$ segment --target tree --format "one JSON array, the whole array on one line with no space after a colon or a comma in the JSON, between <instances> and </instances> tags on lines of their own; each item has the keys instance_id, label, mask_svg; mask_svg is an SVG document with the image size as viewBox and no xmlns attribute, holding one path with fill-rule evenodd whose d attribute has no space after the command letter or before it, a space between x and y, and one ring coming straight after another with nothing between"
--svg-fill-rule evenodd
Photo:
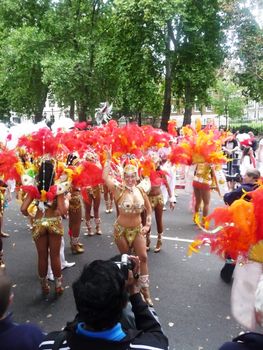
<instances>
[{"instance_id":1,"label":"tree","mask_svg":"<svg viewBox=\"0 0 263 350\"><path fill-rule=\"evenodd\" d=\"M0 4L0 36L1 40L0 51L0 84L3 97L7 102L10 108L19 114L34 115L36 121L41 120L48 89L47 85L42 82L42 70L41 61L49 45L46 41L45 35L42 29L42 22L46 12L51 3L51 0L43 0L39 1L29 0L2 0Z\"/></svg>"},{"instance_id":2,"label":"tree","mask_svg":"<svg viewBox=\"0 0 263 350\"><path fill-rule=\"evenodd\" d=\"M109 23L111 12L111 1L89 0L90 1L68 0L58 2L56 7L49 12L47 20L47 31L50 37L55 43L52 52L43 60L44 72L44 81L49 85L52 92L61 105L69 105L76 101L80 121L85 121L89 115L94 114L94 111L101 101L109 100L115 92L114 85L115 75L113 74L115 66L110 51L110 42L111 36Z\"/></svg>"},{"instance_id":3,"label":"tree","mask_svg":"<svg viewBox=\"0 0 263 350\"><path fill-rule=\"evenodd\" d=\"M262 49L263 45L263 30L256 21L254 16L251 13L249 8L241 8L237 6L234 11L234 15L232 19L232 23L236 31L237 36L236 39L236 48L235 55L239 62L239 69L236 73L237 82L243 87L244 94L254 100L258 101L263 100L263 53Z\"/></svg>"},{"instance_id":4,"label":"tree","mask_svg":"<svg viewBox=\"0 0 263 350\"><path fill-rule=\"evenodd\" d=\"M244 113L244 109L246 101L244 96L242 96L242 89L236 85L232 82L225 79L217 79L215 87L213 93L212 92L211 102L215 111L219 115L226 116L226 128L229 124L229 118L232 120L242 117Z\"/></svg>"},{"instance_id":5,"label":"tree","mask_svg":"<svg viewBox=\"0 0 263 350\"><path fill-rule=\"evenodd\" d=\"M153 0L132 0L128 1L118 0L114 4L114 8L112 20L112 25L114 29L114 35L112 38L112 44L114 55L114 61L116 62L118 78L118 86L116 96L116 104L119 111L125 114L137 114L140 120L143 113L148 113L155 116L160 115L161 109L162 67L162 61L163 43L160 39L162 32L164 9L166 1L160 7L160 3Z\"/></svg>"},{"instance_id":6,"label":"tree","mask_svg":"<svg viewBox=\"0 0 263 350\"><path fill-rule=\"evenodd\" d=\"M173 69L174 93L177 98L183 99L185 107L184 118L184 125L191 123L191 114L196 98L200 106L207 103L207 89L212 86L215 80L216 69L219 67L223 60L224 56L222 45L224 38L222 27L223 20L220 14L220 9L218 1L197 1L190 0L184 2L184 6L179 9L179 14L176 19L173 32L178 33L176 39L177 49L174 53L174 65Z\"/></svg>"}]
</instances>

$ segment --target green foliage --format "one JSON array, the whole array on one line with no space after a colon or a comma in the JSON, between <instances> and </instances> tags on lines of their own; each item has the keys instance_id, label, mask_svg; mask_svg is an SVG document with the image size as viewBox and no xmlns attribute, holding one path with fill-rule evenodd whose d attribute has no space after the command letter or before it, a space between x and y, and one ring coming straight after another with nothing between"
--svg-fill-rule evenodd
<instances>
[{"instance_id":1,"label":"green foliage","mask_svg":"<svg viewBox=\"0 0 263 350\"><path fill-rule=\"evenodd\" d=\"M164 0L160 1L152 0L58 0L1 0L0 5L0 114L7 108L21 114L41 116L48 90L62 106L71 106L76 103L80 120L86 120L88 115L94 115L95 108L104 100L114 104L115 114L159 116L162 112L162 125L166 129L170 114L171 96L182 103L189 115L194 104L207 105L209 98L207 91L215 82L215 75L226 53L225 36L224 28L230 25L237 30L237 49L242 67L237 80L246 90L246 94L257 99L262 98L262 32L245 9L240 10L239 4L241 0ZM216 108L222 114L226 114L232 118L239 116L243 101L231 91L225 91L223 98L227 104L222 105L222 101L215 101Z\"/></svg>"},{"instance_id":2,"label":"green foliage","mask_svg":"<svg viewBox=\"0 0 263 350\"><path fill-rule=\"evenodd\" d=\"M261 123L251 123L247 124L239 123L231 123L230 125L230 129L234 131L233 132L239 131L241 133L247 133L250 131L251 131L257 136L263 135L263 124Z\"/></svg>"},{"instance_id":3,"label":"green foliage","mask_svg":"<svg viewBox=\"0 0 263 350\"><path fill-rule=\"evenodd\" d=\"M215 89L212 95L211 101L216 113L219 115L225 116L233 120L242 117L244 113L245 102L246 103L245 99L242 95L241 89L233 83L233 82L221 79L218 79L215 86Z\"/></svg>"},{"instance_id":4,"label":"green foliage","mask_svg":"<svg viewBox=\"0 0 263 350\"><path fill-rule=\"evenodd\" d=\"M236 43L236 55L239 61L239 69L236 74L237 82L243 87L245 95L250 97L252 99L258 101L263 100L263 29L260 28L254 17L251 13L248 8L241 8L237 6L235 9L232 19L232 24L236 31L237 36Z\"/></svg>"},{"instance_id":5,"label":"green foliage","mask_svg":"<svg viewBox=\"0 0 263 350\"><path fill-rule=\"evenodd\" d=\"M0 34L1 38L0 51L0 85L3 96L8 102L8 106L14 111L20 114L30 115L34 115L40 120L47 95L48 87L42 81L42 70L41 61L49 45L46 41L46 36L42 29L42 23L43 17L51 2L47 0L37 1L31 0L27 1L23 0L2 0L0 4Z\"/></svg>"},{"instance_id":6,"label":"green foliage","mask_svg":"<svg viewBox=\"0 0 263 350\"><path fill-rule=\"evenodd\" d=\"M199 105L206 104L208 97L206 92L208 88L212 86L215 80L216 69L220 66L224 57L222 44L225 38L222 29L222 19L220 16L220 8L217 1L195 1L189 0L184 2L184 5L177 10L179 11L174 22L174 30L177 34L176 41L176 45L174 56L174 69L173 74L174 88L174 92L177 98L182 98L189 107L193 107L196 97ZM189 96L186 100L186 91L187 83L189 86Z\"/></svg>"}]
</instances>

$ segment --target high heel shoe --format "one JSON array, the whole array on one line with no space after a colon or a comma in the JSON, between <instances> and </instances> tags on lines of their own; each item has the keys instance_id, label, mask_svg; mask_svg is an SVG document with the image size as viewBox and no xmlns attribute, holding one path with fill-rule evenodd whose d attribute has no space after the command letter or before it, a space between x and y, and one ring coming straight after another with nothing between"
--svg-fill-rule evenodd
<instances>
[{"instance_id":1,"label":"high heel shoe","mask_svg":"<svg viewBox=\"0 0 263 350\"><path fill-rule=\"evenodd\" d=\"M0 267L1 269L5 269L5 264L3 258L3 251L1 251L0 254Z\"/></svg>"},{"instance_id":2,"label":"high heel shoe","mask_svg":"<svg viewBox=\"0 0 263 350\"><path fill-rule=\"evenodd\" d=\"M100 226L101 221L100 218L95 218L95 226L96 224L95 229L95 233L98 235L102 235L102 232Z\"/></svg>"},{"instance_id":3,"label":"high heel shoe","mask_svg":"<svg viewBox=\"0 0 263 350\"><path fill-rule=\"evenodd\" d=\"M199 223L200 225L200 219L199 212L195 212L193 215L193 220L194 224L198 225Z\"/></svg>"},{"instance_id":4,"label":"high heel shoe","mask_svg":"<svg viewBox=\"0 0 263 350\"><path fill-rule=\"evenodd\" d=\"M162 245L162 234L163 233L159 234L158 235L156 246L154 250L155 253L159 253L161 249Z\"/></svg>"},{"instance_id":5,"label":"high heel shoe","mask_svg":"<svg viewBox=\"0 0 263 350\"><path fill-rule=\"evenodd\" d=\"M107 214L110 213L110 201L108 200L105 201L106 209L105 211Z\"/></svg>"},{"instance_id":6,"label":"high heel shoe","mask_svg":"<svg viewBox=\"0 0 263 350\"><path fill-rule=\"evenodd\" d=\"M150 238L147 234L146 239L146 251L149 251L150 250L150 246L151 242Z\"/></svg>"},{"instance_id":7,"label":"high heel shoe","mask_svg":"<svg viewBox=\"0 0 263 350\"><path fill-rule=\"evenodd\" d=\"M62 276L58 277L55 277L55 292L57 296L59 296L63 294L64 290L63 286L62 285Z\"/></svg>"},{"instance_id":8,"label":"high heel shoe","mask_svg":"<svg viewBox=\"0 0 263 350\"><path fill-rule=\"evenodd\" d=\"M71 250L73 254L80 254L84 252L84 250L83 245L79 243L79 237L72 237L71 240L70 245L71 243Z\"/></svg>"},{"instance_id":9,"label":"high heel shoe","mask_svg":"<svg viewBox=\"0 0 263 350\"><path fill-rule=\"evenodd\" d=\"M89 236L93 236L95 233L92 231L91 220L86 220L87 234L85 231L84 235L87 236L87 235Z\"/></svg>"},{"instance_id":10,"label":"high heel shoe","mask_svg":"<svg viewBox=\"0 0 263 350\"><path fill-rule=\"evenodd\" d=\"M48 295L50 291L50 287L48 283L48 281L46 277L40 277L40 280L42 292L44 295Z\"/></svg>"},{"instance_id":11,"label":"high heel shoe","mask_svg":"<svg viewBox=\"0 0 263 350\"><path fill-rule=\"evenodd\" d=\"M153 306L153 302L150 295L149 287L142 287L141 289L141 293L143 297L143 298L148 305L149 306L153 307L151 306Z\"/></svg>"}]
</instances>

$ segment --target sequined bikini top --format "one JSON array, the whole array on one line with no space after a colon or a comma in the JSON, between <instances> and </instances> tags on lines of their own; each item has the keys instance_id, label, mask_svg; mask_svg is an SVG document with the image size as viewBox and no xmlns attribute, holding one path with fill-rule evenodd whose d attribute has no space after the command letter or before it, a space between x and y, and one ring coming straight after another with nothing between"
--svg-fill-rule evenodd
<instances>
[{"instance_id":1,"label":"sequined bikini top","mask_svg":"<svg viewBox=\"0 0 263 350\"><path fill-rule=\"evenodd\" d=\"M125 188L124 188L119 197L117 201L118 208L126 213L130 213L139 214L144 210L144 199L140 189L136 188L135 186L132 190Z\"/></svg>"}]
</instances>

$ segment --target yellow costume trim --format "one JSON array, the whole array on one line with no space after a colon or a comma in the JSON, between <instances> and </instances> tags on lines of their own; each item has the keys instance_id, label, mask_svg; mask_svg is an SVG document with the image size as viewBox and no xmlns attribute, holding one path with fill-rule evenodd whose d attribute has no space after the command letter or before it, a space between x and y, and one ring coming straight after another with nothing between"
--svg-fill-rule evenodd
<instances>
[{"instance_id":1,"label":"yellow costume trim","mask_svg":"<svg viewBox=\"0 0 263 350\"><path fill-rule=\"evenodd\" d=\"M159 205L164 205L163 195L161 194L157 195L149 196L148 195L150 203L153 210L157 205L161 204Z\"/></svg>"},{"instance_id":2,"label":"yellow costume trim","mask_svg":"<svg viewBox=\"0 0 263 350\"><path fill-rule=\"evenodd\" d=\"M141 234L142 227L141 225L133 227L125 227L121 225L117 222L115 222L114 227L114 236L115 242L122 237L125 237L126 241L127 240L129 247L131 247L137 235Z\"/></svg>"},{"instance_id":3,"label":"yellow costume trim","mask_svg":"<svg viewBox=\"0 0 263 350\"><path fill-rule=\"evenodd\" d=\"M54 234L58 235L63 236L64 232L62 221L61 217L42 217L44 218L34 220L33 224L32 233L32 237L35 241L36 240L42 235L49 234Z\"/></svg>"}]
</instances>

